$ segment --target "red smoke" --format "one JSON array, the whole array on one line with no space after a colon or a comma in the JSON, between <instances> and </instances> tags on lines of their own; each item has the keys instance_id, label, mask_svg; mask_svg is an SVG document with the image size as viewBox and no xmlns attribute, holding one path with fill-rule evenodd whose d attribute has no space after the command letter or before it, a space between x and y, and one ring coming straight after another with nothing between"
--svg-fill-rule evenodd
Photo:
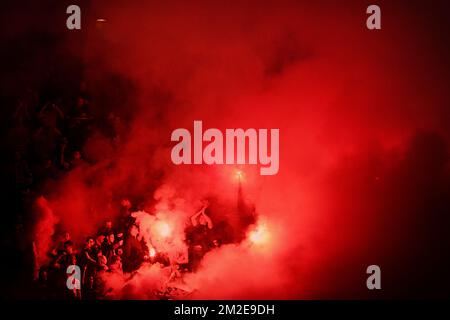
<instances>
[{"instance_id":1,"label":"red smoke","mask_svg":"<svg viewBox=\"0 0 450 320\"><path fill-rule=\"evenodd\" d=\"M365 27L365 4L305 3L290 2L269 4L253 1L237 4L197 3L143 4L137 0L124 4L105 3L91 9L107 21L101 30L90 24L85 48L71 48L87 62L86 81L88 87L95 88L107 72L122 75L134 85L132 102L117 109L129 119L120 141L112 143L99 134L91 135L83 154L95 163L72 172L52 190L49 199L52 208L65 227L79 239L92 232L108 217L116 215L120 197L143 203L142 210L163 215L170 227L170 234L182 237L185 221L199 208L201 199L213 197L212 220L228 220L241 235L242 242L224 246L207 254L198 272L186 276L185 282L194 292L191 298L341 298L370 296L365 287L365 269L372 263L387 269L386 295L394 297L407 281L399 277L398 254L404 254L403 270L421 259L403 251L405 243L421 242L412 236L428 207L421 209L405 200L433 203L426 194L418 191L423 182L417 175L424 172L440 177L426 183L448 195L447 139L448 135L448 70L440 68L447 57L436 48L440 45L426 36L435 30L414 8L406 9L399 4L383 4L383 30L369 32ZM174 166L170 159L170 133L177 128L192 128L193 120L201 120L208 128L280 128L280 170L276 176L260 176L254 166ZM161 270L155 266L143 268L130 280L120 277L107 280L113 291L112 298L155 298L152 289L161 285ZM262 224L271 237L259 244L250 239L265 237L245 232L259 232L239 228L237 209L238 182L234 176L236 169L243 171L242 193L247 203L254 204L258 219L255 229ZM110 86L111 95L117 89Z\"/></svg>"}]
</instances>

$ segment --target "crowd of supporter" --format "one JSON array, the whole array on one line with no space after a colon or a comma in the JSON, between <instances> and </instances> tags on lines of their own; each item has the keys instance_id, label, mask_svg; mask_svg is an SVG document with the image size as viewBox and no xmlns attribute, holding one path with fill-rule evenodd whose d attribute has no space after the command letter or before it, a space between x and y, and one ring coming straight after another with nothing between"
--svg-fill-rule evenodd
<instances>
[{"instance_id":1,"label":"crowd of supporter","mask_svg":"<svg viewBox=\"0 0 450 320\"><path fill-rule=\"evenodd\" d=\"M189 249L185 261L171 261L165 252L155 252L154 248L144 240L134 219L131 215L132 205L129 199L123 198L120 204L120 216L104 221L104 225L95 234L86 234L84 242L74 241L68 231L60 230L53 235L53 246L47 254L49 262L43 265L35 265L33 278L37 296L46 299L101 299L109 294L102 281L104 273L116 273L130 277L145 263L152 264L157 263L172 270L167 281L175 277L181 277L182 273L195 271L200 261L206 252L219 244L212 234L213 224L206 211L207 205L191 218L191 224L186 230L186 243ZM73 169L84 165L89 166L89 160L84 158L82 149L85 143L94 130L101 130L114 144L120 141L124 126L121 118L111 113L97 113L88 93L82 92L72 97L45 99L36 91L29 89L18 100L13 119L13 136L17 139L14 162L14 174L16 190L20 197L20 203L29 203L43 192L48 181L60 179ZM72 281L73 288L68 283L68 279L77 272L69 267L77 265L81 277Z\"/></svg>"},{"instance_id":2,"label":"crowd of supporter","mask_svg":"<svg viewBox=\"0 0 450 320\"><path fill-rule=\"evenodd\" d=\"M89 161L83 157L82 150L87 139L94 130L99 130L114 143L118 141L123 131L123 120L112 112L100 112L94 106L88 93L82 91L72 97L54 97L47 99L34 90L29 89L18 99L13 117L12 132L10 136L15 139L15 158L14 169L16 186L20 192L27 192L38 189L42 183L49 179L57 179L66 172Z\"/></svg>"}]
</instances>

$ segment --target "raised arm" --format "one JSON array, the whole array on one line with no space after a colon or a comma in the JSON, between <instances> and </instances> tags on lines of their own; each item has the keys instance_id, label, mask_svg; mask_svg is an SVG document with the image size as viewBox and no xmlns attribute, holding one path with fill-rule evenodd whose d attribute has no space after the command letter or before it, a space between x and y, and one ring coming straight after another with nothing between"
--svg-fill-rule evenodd
<instances>
[{"instance_id":1,"label":"raised arm","mask_svg":"<svg viewBox=\"0 0 450 320\"><path fill-rule=\"evenodd\" d=\"M204 212L206 208L206 207L205 205L202 209L190 217L191 222L193 226L196 226L198 222L197 221L198 217L203 213L204 213Z\"/></svg>"},{"instance_id":2,"label":"raised arm","mask_svg":"<svg viewBox=\"0 0 450 320\"><path fill-rule=\"evenodd\" d=\"M203 216L207 222L207 225L209 229L212 229L213 228L213 224L211 218L207 215L206 214L204 211L204 209L202 212Z\"/></svg>"}]
</instances>

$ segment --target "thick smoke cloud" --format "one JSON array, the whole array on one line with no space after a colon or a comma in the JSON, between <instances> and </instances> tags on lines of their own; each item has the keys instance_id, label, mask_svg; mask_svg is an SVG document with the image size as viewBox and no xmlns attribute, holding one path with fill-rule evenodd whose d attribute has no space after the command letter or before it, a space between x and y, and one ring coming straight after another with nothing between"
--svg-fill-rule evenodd
<instances>
[{"instance_id":1,"label":"thick smoke cloud","mask_svg":"<svg viewBox=\"0 0 450 320\"><path fill-rule=\"evenodd\" d=\"M128 96L114 106L115 112L124 116L123 133L118 141L111 142L98 132L91 135L83 151L94 164L76 169L59 183L50 187L47 197L51 208L65 228L81 241L108 217L115 216L121 197L130 197L134 203L143 203L140 211L162 212L174 219L178 235L189 215L198 210L202 199L211 198L213 221L225 220L231 224L235 238L243 241L216 249L207 254L199 271L186 277L185 284L195 290L191 298L320 298L381 297L365 288L366 266L379 263L383 271L383 297L417 297L442 296L450 278L442 274L448 267L449 240L444 227L448 225L449 200L448 135L449 112L447 48L437 36L442 15L430 22L418 6L406 3L383 3L383 31L370 33L365 27L365 3L353 2L345 7L332 2L310 3L287 2L230 4L209 3L185 4L177 2L144 5L139 0L124 3L109 2L92 4L86 17L93 19L97 14L108 21L100 27L91 20L82 46L72 46L69 36L66 49L83 61L85 82L89 89L102 87L103 93L93 97L94 103L120 89ZM247 204L254 206L257 223L264 221L271 240L258 246L250 244L246 225L239 222L237 182L234 177L235 166L174 166L170 159L170 133L177 128L192 129L193 120L202 120L205 127L224 128L280 128L280 170L277 176L260 176L254 167L244 166L243 196ZM160 287L162 268L145 266L131 279L116 275L104 280L112 289L111 298L155 298L153 289ZM108 82L109 86L99 86L110 74L120 75L131 86ZM410 290L411 274L416 285Z\"/></svg>"}]
</instances>

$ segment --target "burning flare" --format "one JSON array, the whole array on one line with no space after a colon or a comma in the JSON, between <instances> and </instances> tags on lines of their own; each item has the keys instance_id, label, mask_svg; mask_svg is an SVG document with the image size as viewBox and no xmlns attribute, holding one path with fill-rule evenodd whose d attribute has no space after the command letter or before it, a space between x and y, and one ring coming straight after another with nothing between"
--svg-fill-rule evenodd
<instances>
[{"instance_id":1,"label":"burning flare","mask_svg":"<svg viewBox=\"0 0 450 320\"><path fill-rule=\"evenodd\" d=\"M250 242L256 245L261 245L265 244L269 241L270 235L270 234L265 224L258 224L253 230L249 232L248 238Z\"/></svg>"},{"instance_id":2,"label":"burning flare","mask_svg":"<svg viewBox=\"0 0 450 320\"><path fill-rule=\"evenodd\" d=\"M158 232L161 237L166 238L170 236L172 232L171 228L168 223L167 223L163 221L158 221L156 225L156 228Z\"/></svg>"}]
</instances>

